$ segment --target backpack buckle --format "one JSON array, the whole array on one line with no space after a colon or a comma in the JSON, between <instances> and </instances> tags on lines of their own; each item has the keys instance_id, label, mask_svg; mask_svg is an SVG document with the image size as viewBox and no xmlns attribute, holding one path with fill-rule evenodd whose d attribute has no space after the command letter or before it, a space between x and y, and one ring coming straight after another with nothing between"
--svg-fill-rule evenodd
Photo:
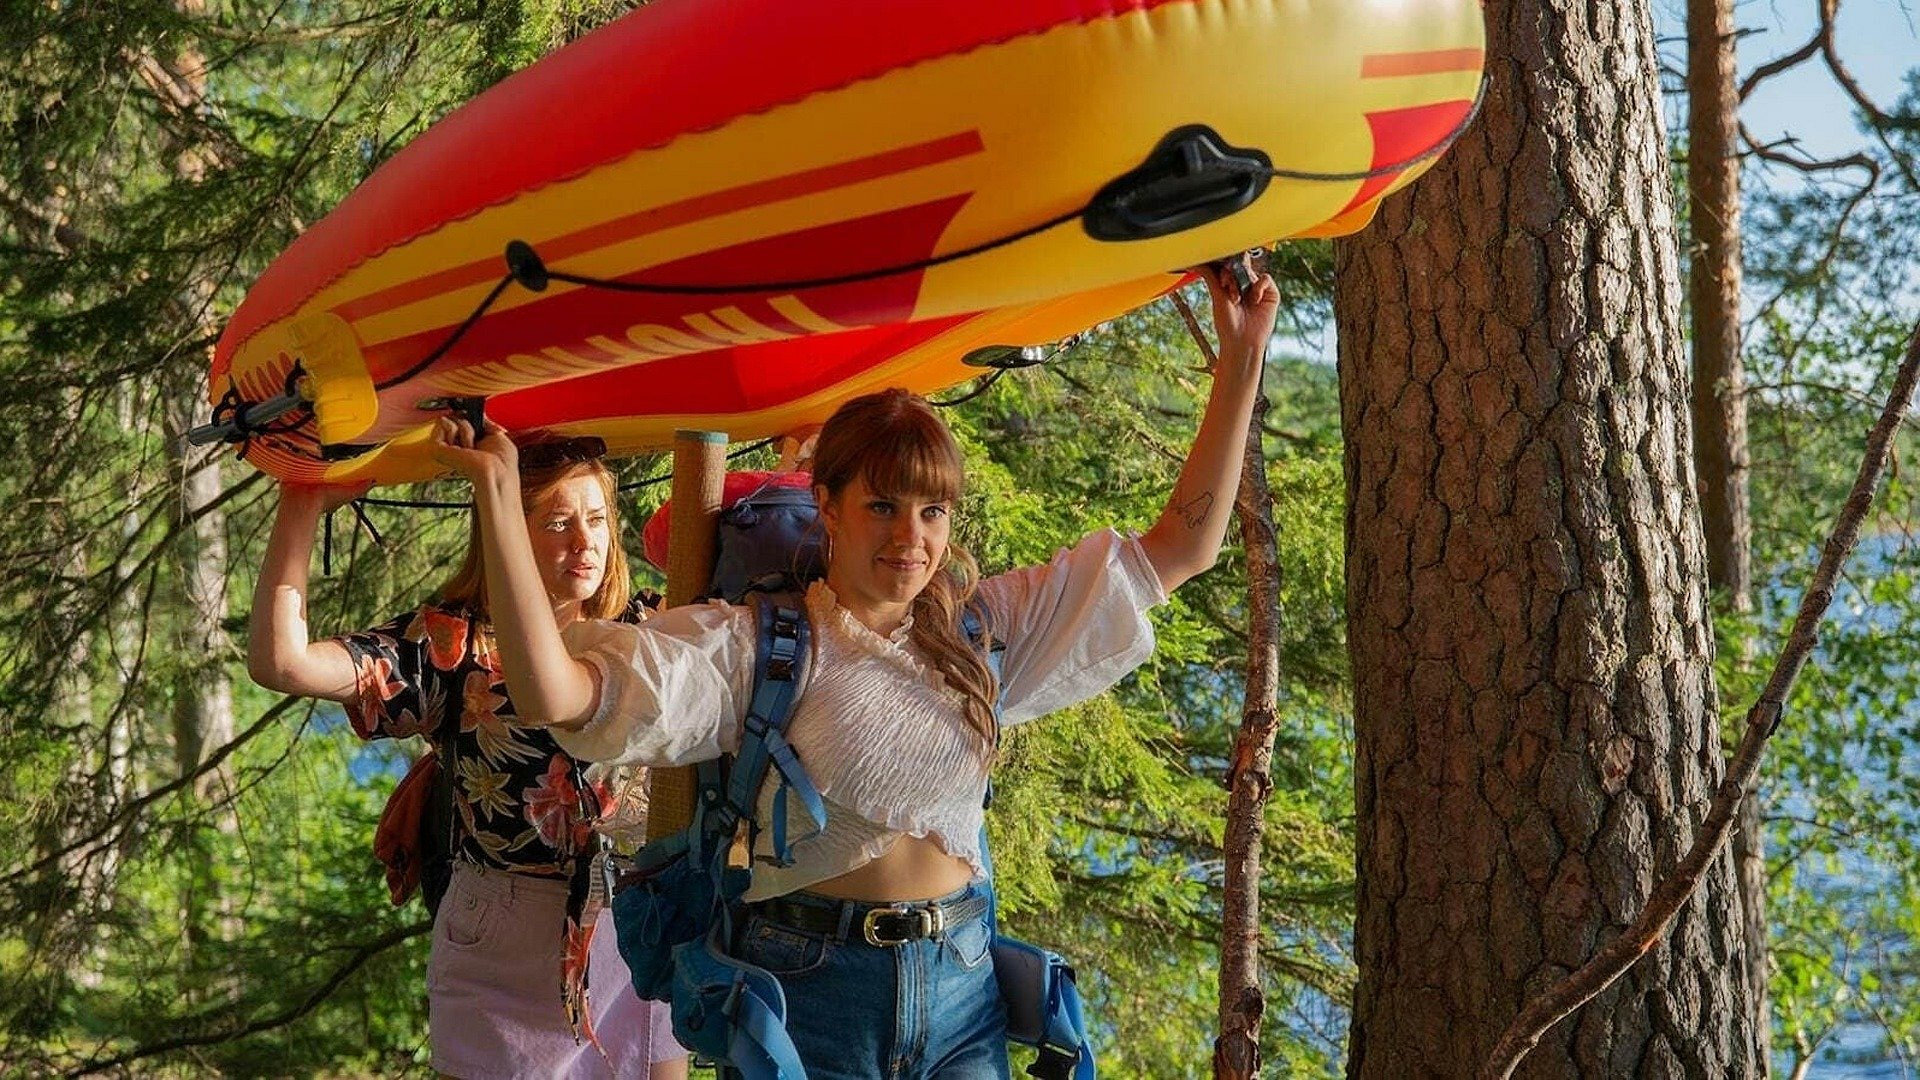
<instances>
[{"instance_id":1,"label":"backpack buckle","mask_svg":"<svg viewBox=\"0 0 1920 1080\"><path fill-rule=\"evenodd\" d=\"M894 947L911 941L935 937L944 931L944 912L937 906L916 906L905 903L869 909L862 918L862 934L867 943L877 947ZM882 928L882 919L893 921L895 926Z\"/></svg>"}]
</instances>

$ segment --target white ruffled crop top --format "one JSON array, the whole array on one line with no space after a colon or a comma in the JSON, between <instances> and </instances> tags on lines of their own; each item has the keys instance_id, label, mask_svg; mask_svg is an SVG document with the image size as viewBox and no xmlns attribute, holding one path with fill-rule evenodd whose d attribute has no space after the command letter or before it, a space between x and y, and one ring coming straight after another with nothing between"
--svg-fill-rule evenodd
<instances>
[{"instance_id":1,"label":"white ruffled crop top","mask_svg":"<svg viewBox=\"0 0 1920 1080\"><path fill-rule=\"evenodd\" d=\"M852 618L824 583L816 582L805 596L813 630L813 659L789 722L788 737L827 805L827 827L818 833L797 800L788 807L792 864L773 865L769 829L761 828L747 900L766 900L846 873L883 854L903 835L930 838L983 875L979 840L987 775L957 693L907 640L909 625L883 637ZM751 608L717 603L672 609L637 625L594 620L574 623L563 634L569 651L597 671L600 683L599 707L579 731L553 730L563 749L584 760L659 766L687 765L737 750L751 691L757 628ZM1145 613L1166 596L1137 539L1104 529L1059 552L1049 564L984 578L977 594L995 638L1003 643L1001 724L1009 727L1100 694L1152 654L1155 637ZM779 780L771 768L759 798L757 821L770 823Z\"/></svg>"}]
</instances>

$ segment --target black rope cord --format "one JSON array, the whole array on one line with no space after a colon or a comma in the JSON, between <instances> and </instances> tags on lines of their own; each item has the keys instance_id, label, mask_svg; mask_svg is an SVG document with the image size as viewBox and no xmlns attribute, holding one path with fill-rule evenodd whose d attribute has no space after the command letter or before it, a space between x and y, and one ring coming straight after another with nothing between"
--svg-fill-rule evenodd
<instances>
[{"instance_id":1,"label":"black rope cord","mask_svg":"<svg viewBox=\"0 0 1920 1080\"><path fill-rule=\"evenodd\" d=\"M1046 354L1028 359L998 359L985 362L981 365L991 369L977 386L956 397L943 400L928 399L928 403L937 408L951 408L980 397L995 385L1008 371L1044 365L1050 363L1079 345L1085 338L1085 334L1074 334L1056 344Z\"/></svg>"},{"instance_id":2,"label":"black rope cord","mask_svg":"<svg viewBox=\"0 0 1920 1080\"><path fill-rule=\"evenodd\" d=\"M928 399L928 403L937 408L951 408L980 397L1005 375L1009 368L995 368L975 388L954 398L943 400Z\"/></svg>"},{"instance_id":3,"label":"black rope cord","mask_svg":"<svg viewBox=\"0 0 1920 1080\"><path fill-rule=\"evenodd\" d=\"M442 357L468 333L472 327L493 305L509 284L516 280L516 275L510 271L500 279L467 317L434 349L404 372L375 384L375 392L383 391L412 378Z\"/></svg>"},{"instance_id":4,"label":"black rope cord","mask_svg":"<svg viewBox=\"0 0 1920 1080\"><path fill-rule=\"evenodd\" d=\"M323 516L322 574L327 577L331 577L331 551L333 540L333 517L339 508L337 507ZM384 539L362 508L361 503L367 500L363 498L351 500L347 505L352 509L359 526L363 527L376 546L384 549Z\"/></svg>"},{"instance_id":5,"label":"black rope cord","mask_svg":"<svg viewBox=\"0 0 1920 1080\"><path fill-rule=\"evenodd\" d=\"M623 281L555 271L545 266L531 247L520 240L508 245L507 258L510 268L468 316L435 349L405 371L376 385L382 391L413 377L451 350L492 306L510 283L518 280L531 291L541 292L553 281L632 294L651 295L721 295L763 292L790 292L860 283L930 269L997 250L1079 219L1089 210L1091 202L1038 223L963 249L873 269L819 277L721 283L682 283ZM1353 182L1389 176L1433 159L1445 152L1477 117L1484 99L1484 79L1466 115L1433 146L1402 160L1364 170L1345 172L1318 172L1230 162L1226 171L1309 182ZM1139 198L1138 191L1126 198Z\"/></svg>"},{"instance_id":6,"label":"black rope cord","mask_svg":"<svg viewBox=\"0 0 1920 1080\"><path fill-rule=\"evenodd\" d=\"M653 295L721 295L762 292L789 292L865 282L930 269L999 249L1082 218L1095 204L1091 201L1073 210L979 244L938 255L867 270L809 278L723 283L686 283L622 281L554 271L546 267L529 244L515 240L507 246L508 269L468 315L436 347L401 373L374 384L378 393L415 377L454 348L491 308L509 285L517 281L532 292L543 292L551 281L632 294ZM1485 83L1483 79L1468 111L1454 127L1431 147L1402 160L1362 170L1346 172L1314 172L1246 162L1222 162L1222 172L1313 182L1354 182L1392 175L1433 159L1446 151L1476 118L1484 101ZM214 409L217 420L225 407L237 418L242 404L234 387ZM311 417L311 406L296 411L304 417L278 429L260 429L260 433L287 434ZM1125 205L1153 191L1150 185L1122 195L1119 201ZM422 508L453 508L470 504L422 503ZM661 481L657 476L620 489L625 490ZM243 432L242 457L252 436ZM382 502L373 505L413 505L406 501ZM945 403L958 404L972 395Z\"/></svg>"},{"instance_id":7,"label":"black rope cord","mask_svg":"<svg viewBox=\"0 0 1920 1080\"><path fill-rule=\"evenodd\" d=\"M670 480L673 474L670 469L668 472L618 485L616 491L631 491L655 485ZM726 460L731 461L757 450L768 447L777 442L779 437L771 437L729 452L725 456Z\"/></svg>"}]
</instances>

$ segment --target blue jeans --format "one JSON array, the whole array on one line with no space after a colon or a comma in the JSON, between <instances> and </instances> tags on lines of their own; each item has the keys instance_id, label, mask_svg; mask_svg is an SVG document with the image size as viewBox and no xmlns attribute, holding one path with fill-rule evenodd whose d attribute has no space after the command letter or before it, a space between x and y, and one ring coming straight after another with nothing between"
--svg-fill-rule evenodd
<instances>
[{"instance_id":1,"label":"blue jeans","mask_svg":"<svg viewBox=\"0 0 1920 1080\"><path fill-rule=\"evenodd\" d=\"M868 944L857 919L843 919L840 932L824 935L807 933L754 916L745 925L737 956L776 975L786 996L789 1032L811 1080L1001 1080L1009 1075L1006 1041L1006 1012L993 971L990 952L991 930L985 912L936 936L885 947ZM939 900L943 904L986 893L987 885L974 885Z\"/></svg>"}]
</instances>

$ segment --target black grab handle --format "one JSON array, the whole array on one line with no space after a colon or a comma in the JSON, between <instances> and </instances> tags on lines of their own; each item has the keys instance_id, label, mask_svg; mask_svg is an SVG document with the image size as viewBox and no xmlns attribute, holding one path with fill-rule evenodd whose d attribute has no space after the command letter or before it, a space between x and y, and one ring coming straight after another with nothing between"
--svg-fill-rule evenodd
<instances>
[{"instance_id":1,"label":"black grab handle","mask_svg":"<svg viewBox=\"0 0 1920 1080\"><path fill-rule=\"evenodd\" d=\"M1151 239L1210 223L1245 208L1263 193L1272 177L1271 160L1262 151L1234 147L1205 125L1187 125L1167 134L1141 165L1109 182L1095 195L1081 218L1088 234L1099 241L1122 241Z\"/></svg>"}]
</instances>

